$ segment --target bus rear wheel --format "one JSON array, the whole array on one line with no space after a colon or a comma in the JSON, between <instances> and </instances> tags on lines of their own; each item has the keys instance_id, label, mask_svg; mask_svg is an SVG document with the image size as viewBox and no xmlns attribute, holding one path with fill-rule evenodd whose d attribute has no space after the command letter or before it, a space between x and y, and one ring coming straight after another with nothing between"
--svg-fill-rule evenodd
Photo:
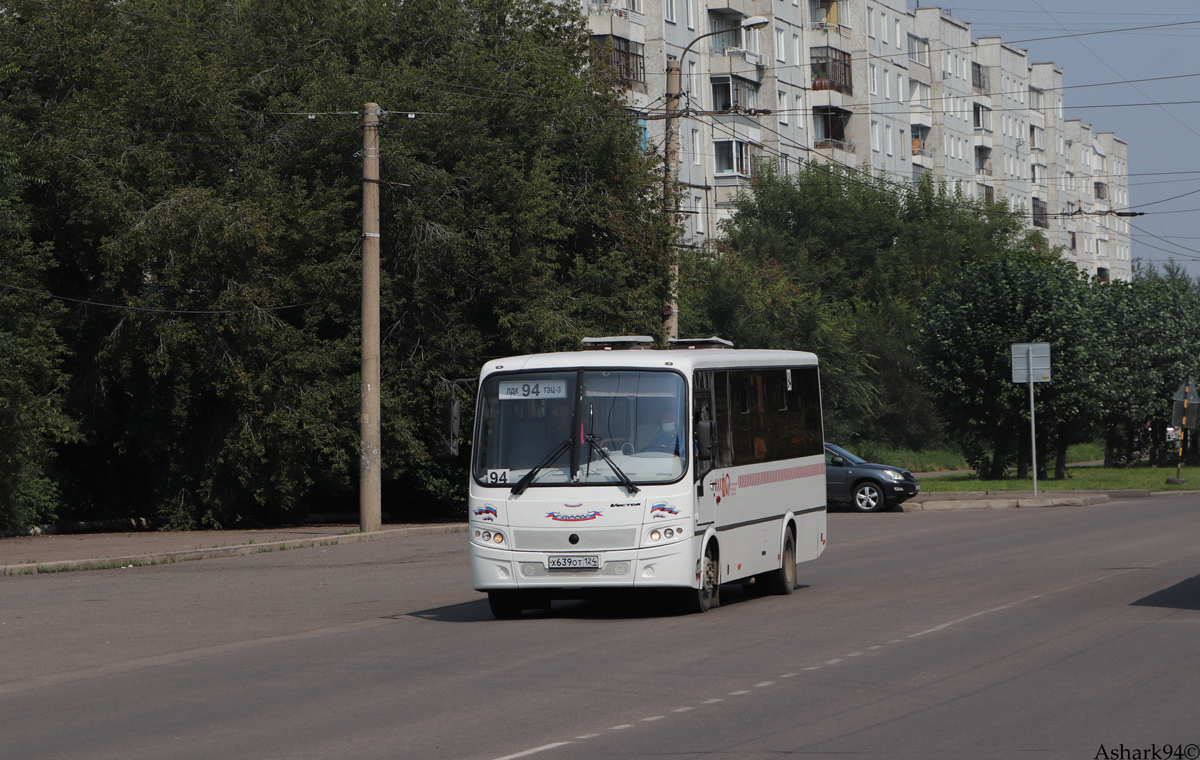
<instances>
[{"instance_id":1,"label":"bus rear wheel","mask_svg":"<svg viewBox=\"0 0 1200 760\"><path fill-rule=\"evenodd\" d=\"M520 617L524 607L522 596L518 591L497 590L488 592L488 600L491 611L495 618L502 620L515 619Z\"/></svg>"},{"instance_id":2,"label":"bus rear wheel","mask_svg":"<svg viewBox=\"0 0 1200 760\"><path fill-rule=\"evenodd\" d=\"M796 584L797 570L795 540L790 530L785 534L781 568L759 576L762 580L765 590L769 593L780 595L789 595L793 593Z\"/></svg>"}]
</instances>

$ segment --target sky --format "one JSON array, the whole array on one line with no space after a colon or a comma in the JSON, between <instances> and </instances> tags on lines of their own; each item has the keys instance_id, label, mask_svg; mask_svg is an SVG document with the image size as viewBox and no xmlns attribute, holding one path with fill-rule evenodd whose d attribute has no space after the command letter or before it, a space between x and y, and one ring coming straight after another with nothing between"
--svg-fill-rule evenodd
<instances>
[{"instance_id":1,"label":"sky","mask_svg":"<svg viewBox=\"0 0 1200 760\"><path fill-rule=\"evenodd\" d=\"M943 7L959 20L971 22L972 38L996 34L1012 45L1028 50L1030 63L1052 61L1063 70L1066 118L1092 123L1094 132L1113 132L1129 144L1129 209L1146 213L1131 220L1133 259L1160 266L1172 257L1194 276L1200 276L1200 0L965 0L961 2L921 0L921 7ZM1177 77L1158 81L1136 81L1164 77Z\"/></svg>"}]
</instances>

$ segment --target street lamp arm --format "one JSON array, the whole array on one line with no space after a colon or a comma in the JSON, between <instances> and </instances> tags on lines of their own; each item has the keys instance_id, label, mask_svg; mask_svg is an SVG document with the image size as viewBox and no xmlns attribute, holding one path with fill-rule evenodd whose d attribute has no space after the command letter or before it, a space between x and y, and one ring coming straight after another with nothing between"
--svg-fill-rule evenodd
<instances>
[{"instance_id":1,"label":"street lamp arm","mask_svg":"<svg viewBox=\"0 0 1200 760\"><path fill-rule=\"evenodd\" d=\"M740 28L745 29L759 29L766 26L769 22L769 19L763 16L750 16L742 20ZM690 52L693 45L703 39L730 31L730 29L718 29L695 37L684 49L678 58L682 61L685 56Z\"/></svg>"}]
</instances>

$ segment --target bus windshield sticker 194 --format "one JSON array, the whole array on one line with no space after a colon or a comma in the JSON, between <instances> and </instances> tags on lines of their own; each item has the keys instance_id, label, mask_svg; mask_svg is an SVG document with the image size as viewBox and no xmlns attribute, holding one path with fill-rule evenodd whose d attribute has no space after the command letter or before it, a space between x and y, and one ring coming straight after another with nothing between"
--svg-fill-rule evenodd
<instances>
[{"instance_id":1,"label":"bus windshield sticker 194","mask_svg":"<svg viewBox=\"0 0 1200 760\"><path fill-rule=\"evenodd\" d=\"M499 381L499 398L503 400L508 399L558 399L567 397L567 391L565 381Z\"/></svg>"}]
</instances>

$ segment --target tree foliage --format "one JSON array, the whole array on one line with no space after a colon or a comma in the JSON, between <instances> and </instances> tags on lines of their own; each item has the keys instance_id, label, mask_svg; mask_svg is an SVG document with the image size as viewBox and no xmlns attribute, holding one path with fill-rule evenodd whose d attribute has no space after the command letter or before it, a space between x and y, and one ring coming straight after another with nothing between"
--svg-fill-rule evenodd
<instances>
[{"instance_id":1,"label":"tree foliage","mask_svg":"<svg viewBox=\"0 0 1200 760\"><path fill-rule=\"evenodd\" d=\"M986 206L927 181L904 187L856 170L812 164L789 176L780 176L769 167L761 167L751 191L740 198L715 258L705 251L689 257L699 262L685 269L683 329L701 334L711 329L741 346L810 349L821 355L827 434L831 440L866 439L918 448L941 439L941 423L933 401L921 384L911 346L915 341L920 301L929 288L973 262L1001 256L1028 255L1035 241L1027 238L1022 223L1002 205Z\"/></svg>"},{"instance_id":2,"label":"tree foliage","mask_svg":"<svg viewBox=\"0 0 1200 760\"><path fill-rule=\"evenodd\" d=\"M98 517L154 510L175 527L287 520L353 503L357 478L361 109L366 101L382 106L382 283L385 509L410 510L414 502L447 504L464 480L457 467L432 462L447 379L474 375L484 357L567 347L587 333L656 332L667 281L666 255L674 227L654 197L662 188L604 69L590 65L586 30L575 9L531 0L368 2L328 0L242 4L148 0L103 5L85 0L15 0L0 19L0 46L18 67L7 74L3 113L25 125L19 171L43 181L16 189L28 223L5 242L5 262L19 254L42 265L47 289L73 300L63 314L65 410L79 421L81 438L63 449L64 516ZM57 376L28 356L21 372L52 382ZM43 363L57 361L52 339Z\"/></svg>"}]
</instances>

